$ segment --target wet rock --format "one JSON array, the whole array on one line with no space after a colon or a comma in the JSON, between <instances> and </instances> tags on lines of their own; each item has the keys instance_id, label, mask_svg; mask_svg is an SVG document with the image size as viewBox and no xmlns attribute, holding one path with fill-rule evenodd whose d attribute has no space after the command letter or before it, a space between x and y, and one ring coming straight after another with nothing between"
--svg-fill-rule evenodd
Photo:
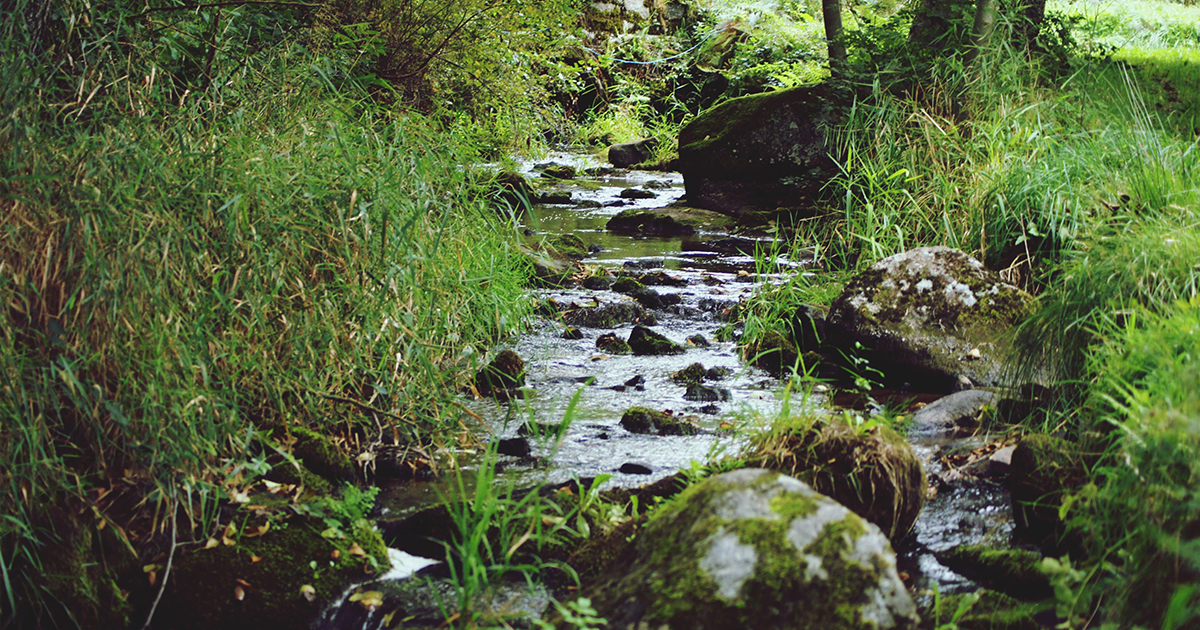
<instances>
[{"instance_id":1,"label":"wet rock","mask_svg":"<svg viewBox=\"0 0 1200 630\"><path fill-rule=\"evenodd\" d=\"M823 628L833 630L898 628L915 628L918 621L916 609L896 571L894 555L886 538L872 525L797 480L765 470L749 469L714 476L685 491L645 525L630 556L632 565L620 567L593 599L612 628L664 627L697 629L760 628Z\"/></svg>"},{"instance_id":2,"label":"wet rock","mask_svg":"<svg viewBox=\"0 0 1200 630\"><path fill-rule=\"evenodd\" d=\"M635 355L650 355L683 354L686 349L662 335L648 328L639 325L634 327L627 342Z\"/></svg>"},{"instance_id":3,"label":"wet rock","mask_svg":"<svg viewBox=\"0 0 1200 630\"><path fill-rule=\"evenodd\" d=\"M475 379L475 388L482 395L495 397L499 399L507 399L511 394L525 384L525 364L519 355L511 350L503 350L495 357L491 363L477 372Z\"/></svg>"},{"instance_id":4,"label":"wet rock","mask_svg":"<svg viewBox=\"0 0 1200 630\"><path fill-rule=\"evenodd\" d=\"M686 207L674 206L657 209L631 209L625 210L613 217L607 224L607 229L615 233L637 235L660 236L691 235L700 230L716 230L727 229L731 223L728 217L710 211Z\"/></svg>"},{"instance_id":5,"label":"wet rock","mask_svg":"<svg viewBox=\"0 0 1200 630\"><path fill-rule=\"evenodd\" d=\"M686 279L674 276L662 271L653 272L638 274L634 279L643 285L649 286L656 285L680 287L687 286L688 282ZM660 262L655 266L661 266Z\"/></svg>"},{"instance_id":6,"label":"wet rock","mask_svg":"<svg viewBox=\"0 0 1200 630\"><path fill-rule=\"evenodd\" d=\"M380 479L414 479L423 480L432 478L436 472L431 457L420 449L406 446L382 446L374 454L373 462L375 476Z\"/></svg>"},{"instance_id":7,"label":"wet rock","mask_svg":"<svg viewBox=\"0 0 1200 630\"><path fill-rule=\"evenodd\" d=\"M626 276L622 276L612 283L611 290L615 292L628 294L637 291L645 290L645 286L634 278Z\"/></svg>"},{"instance_id":8,"label":"wet rock","mask_svg":"<svg viewBox=\"0 0 1200 630\"><path fill-rule=\"evenodd\" d=\"M554 205L564 205L572 203L572 195L569 191L553 190L545 190L536 192L532 198L533 203L537 204Z\"/></svg>"},{"instance_id":9,"label":"wet rock","mask_svg":"<svg viewBox=\"0 0 1200 630\"><path fill-rule=\"evenodd\" d=\"M685 341L691 345L700 348L706 348L711 345L708 339L701 334L698 334L687 337Z\"/></svg>"},{"instance_id":10,"label":"wet rock","mask_svg":"<svg viewBox=\"0 0 1200 630\"><path fill-rule=\"evenodd\" d=\"M720 413L722 409L717 405L711 404L700 407L696 409L697 412L709 415L716 415Z\"/></svg>"},{"instance_id":11,"label":"wet rock","mask_svg":"<svg viewBox=\"0 0 1200 630\"><path fill-rule=\"evenodd\" d=\"M618 471L625 474L644 475L649 475L653 473L652 469L644 465L632 462L628 462L623 464L619 467Z\"/></svg>"},{"instance_id":12,"label":"wet rock","mask_svg":"<svg viewBox=\"0 0 1200 630\"><path fill-rule=\"evenodd\" d=\"M623 383L623 387L632 388L638 391L644 391L645 387L644 387L646 380L644 376L640 375L636 375Z\"/></svg>"},{"instance_id":13,"label":"wet rock","mask_svg":"<svg viewBox=\"0 0 1200 630\"><path fill-rule=\"evenodd\" d=\"M603 252L605 250L601 246L594 244L588 245L588 253L595 254Z\"/></svg>"},{"instance_id":14,"label":"wet rock","mask_svg":"<svg viewBox=\"0 0 1200 630\"><path fill-rule=\"evenodd\" d=\"M1054 591L1048 576L1042 569L1042 555L1032 551L1013 549L998 549L982 545L965 545L934 553L938 561L951 570L988 588L1021 599L1032 601L1054 597Z\"/></svg>"},{"instance_id":15,"label":"wet rock","mask_svg":"<svg viewBox=\"0 0 1200 630\"><path fill-rule=\"evenodd\" d=\"M878 426L862 432L839 420L791 425L785 423L755 441L753 454L746 459L750 465L765 467L794 475L876 525L893 541L898 541L911 530L926 502L926 477L920 461L908 441L890 428Z\"/></svg>"},{"instance_id":16,"label":"wet rock","mask_svg":"<svg viewBox=\"0 0 1200 630\"><path fill-rule=\"evenodd\" d=\"M496 174L489 187L493 199L512 208L521 208L533 198L534 194L533 188L525 177L518 173L507 171Z\"/></svg>"},{"instance_id":17,"label":"wet rock","mask_svg":"<svg viewBox=\"0 0 1200 630\"><path fill-rule=\"evenodd\" d=\"M577 270L575 263L567 260L554 258L548 252L534 252L527 250L525 252L533 271L531 282L534 286L546 288L555 288L567 286L573 284L572 276Z\"/></svg>"},{"instance_id":18,"label":"wet rock","mask_svg":"<svg viewBox=\"0 0 1200 630\"><path fill-rule=\"evenodd\" d=\"M733 370L727 367L721 366L708 369L705 373L705 377L709 380L721 380L733 374Z\"/></svg>"},{"instance_id":19,"label":"wet rock","mask_svg":"<svg viewBox=\"0 0 1200 630\"><path fill-rule=\"evenodd\" d=\"M534 169L540 173L544 177L559 179L572 179L576 177L577 171L573 166L556 163L545 163L535 165Z\"/></svg>"},{"instance_id":20,"label":"wet rock","mask_svg":"<svg viewBox=\"0 0 1200 630\"><path fill-rule=\"evenodd\" d=\"M588 253L587 247L579 237L573 234L563 234L552 237L547 240L547 244L556 252L560 255L575 260L579 260L585 257Z\"/></svg>"},{"instance_id":21,"label":"wet rock","mask_svg":"<svg viewBox=\"0 0 1200 630\"><path fill-rule=\"evenodd\" d=\"M829 135L840 119L842 108L826 84L763 93L732 99L702 113L681 130L679 136L679 170L684 174L688 202L704 208L732 215L749 214L758 211L773 212L782 207L808 210L821 187L839 172L831 156L834 147Z\"/></svg>"},{"instance_id":22,"label":"wet rock","mask_svg":"<svg viewBox=\"0 0 1200 630\"><path fill-rule=\"evenodd\" d=\"M648 180L643 185L644 188L654 190L663 190L668 189L672 186L670 183L662 180Z\"/></svg>"},{"instance_id":23,"label":"wet rock","mask_svg":"<svg viewBox=\"0 0 1200 630\"><path fill-rule=\"evenodd\" d=\"M497 452L502 455L506 455L515 457L526 458L530 456L532 452L531 446L526 438L522 437L512 438L501 439L497 447Z\"/></svg>"},{"instance_id":24,"label":"wet rock","mask_svg":"<svg viewBox=\"0 0 1200 630\"><path fill-rule=\"evenodd\" d=\"M704 366L700 363L696 362L691 364L685 368L676 372L671 375L671 379L676 383L685 385L689 384L698 383L704 378L706 373Z\"/></svg>"},{"instance_id":25,"label":"wet rock","mask_svg":"<svg viewBox=\"0 0 1200 630\"><path fill-rule=\"evenodd\" d=\"M597 328L614 328L629 323L652 325L656 324L656 318L638 303L630 301L624 301L604 304L596 307L583 307L566 311L563 315L564 322L570 325Z\"/></svg>"},{"instance_id":26,"label":"wet rock","mask_svg":"<svg viewBox=\"0 0 1200 630\"><path fill-rule=\"evenodd\" d=\"M630 292L630 296L634 298L637 302L649 309L663 309L680 304L682 301L682 297L675 294L664 294L648 288L641 288Z\"/></svg>"},{"instance_id":27,"label":"wet rock","mask_svg":"<svg viewBox=\"0 0 1200 630\"><path fill-rule=\"evenodd\" d=\"M619 143L610 146L607 151L608 160L617 168L625 168L630 167L650 159L657 144L656 140L649 138L626 143Z\"/></svg>"},{"instance_id":28,"label":"wet rock","mask_svg":"<svg viewBox=\"0 0 1200 630\"><path fill-rule=\"evenodd\" d=\"M569 326L565 328L562 334L562 339L573 340L580 340L584 338L584 333L577 328Z\"/></svg>"},{"instance_id":29,"label":"wet rock","mask_svg":"<svg viewBox=\"0 0 1200 630\"><path fill-rule=\"evenodd\" d=\"M762 369L778 377L790 372L798 363L799 355L795 346L792 341L777 331L769 330L759 337L743 345L741 349L743 358L749 363Z\"/></svg>"},{"instance_id":30,"label":"wet rock","mask_svg":"<svg viewBox=\"0 0 1200 630\"><path fill-rule=\"evenodd\" d=\"M610 354L619 355L632 354L633 350L627 342L613 333L606 333L598 337L596 341L596 347L601 351Z\"/></svg>"},{"instance_id":31,"label":"wet rock","mask_svg":"<svg viewBox=\"0 0 1200 630\"><path fill-rule=\"evenodd\" d=\"M287 433L293 441L291 448L292 455L303 463L306 469L327 480L337 482L354 480L355 476L355 469L348 454L328 437L299 425L287 426Z\"/></svg>"},{"instance_id":32,"label":"wet rock","mask_svg":"<svg viewBox=\"0 0 1200 630\"><path fill-rule=\"evenodd\" d=\"M801 305L792 316L790 323L792 338L800 352L816 351L820 350L825 342L826 336L826 323L827 313L825 308L809 305Z\"/></svg>"},{"instance_id":33,"label":"wet rock","mask_svg":"<svg viewBox=\"0 0 1200 630\"><path fill-rule=\"evenodd\" d=\"M939 608L922 611L923 616L946 619L954 618L953 626L961 630L1040 630L1057 625L1052 610L1047 612L1050 618L1039 621L1037 613L1045 608L1039 605L1027 604L1001 593L985 589L972 593L943 594L935 600ZM971 603L965 600L972 597ZM960 609L966 611L959 614Z\"/></svg>"},{"instance_id":34,"label":"wet rock","mask_svg":"<svg viewBox=\"0 0 1200 630\"><path fill-rule=\"evenodd\" d=\"M652 191L634 188L626 188L619 193L619 197L623 199L652 199L658 196Z\"/></svg>"},{"instance_id":35,"label":"wet rock","mask_svg":"<svg viewBox=\"0 0 1200 630\"><path fill-rule=\"evenodd\" d=\"M849 351L861 345L859 355L884 374L932 391L954 391L959 376L965 376L977 386L996 386L1000 380L1001 360L1009 350L1004 335L1027 315L1032 305L1032 297L985 269L981 263L961 252L943 247L923 247L883 259L850 280L843 293L832 303L826 325L831 344Z\"/></svg>"},{"instance_id":36,"label":"wet rock","mask_svg":"<svg viewBox=\"0 0 1200 630\"><path fill-rule=\"evenodd\" d=\"M590 290L608 290L613 283L613 278L610 276L588 276L582 280L582 286Z\"/></svg>"},{"instance_id":37,"label":"wet rock","mask_svg":"<svg viewBox=\"0 0 1200 630\"><path fill-rule=\"evenodd\" d=\"M665 412L643 407L632 407L624 413L620 422L621 426L631 433L658 435L693 435L700 432L699 428L686 419Z\"/></svg>"},{"instance_id":38,"label":"wet rock","mask_svg":"<svg viewBox=\"0 0 1200 630\"><path fill-rule=\"evenodd\" d=\"M688 386L683 398L686 400L700 402L710 402L727 401L731 398L729 390L722 388L715 388L696 383L688 385Z\"/></svg>"},{"instance_id":39,"label":"wet rock","mask_svg":"<svg viewBox=\"0 0 1200 630\"><path fill-rule=\"evenodd\" d=\"M995 404L997 396L990 391L972 389L951 394L923 407L913 414L909 435L916 437L928 437L949 435L961 428L970 429L977 421L984 410Z\"/></svg>"}]
</instances>

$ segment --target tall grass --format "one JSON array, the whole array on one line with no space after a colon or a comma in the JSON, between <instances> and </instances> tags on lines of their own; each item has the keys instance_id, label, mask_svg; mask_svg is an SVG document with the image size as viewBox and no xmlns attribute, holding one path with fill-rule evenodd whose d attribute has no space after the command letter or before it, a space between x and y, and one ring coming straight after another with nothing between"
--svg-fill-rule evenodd
<instances>
[{"instance_id":1,"label":"tall grass","mask_svg":"<svg viewBox=\"0 0 1200 630\"><path fill-rule=\"evenodd\" d=\"M59 541L46 507L69 506L90 528L103 521L118 528L133 547L153 538L185 486L220 488L240 461L252 459L258 429L305 425L356 449L383 442L428 441L456 422L448 398L478 349L517 327L526 311L521 288L525 273L512 235L498 216L471 193L472 150L415 116L373 108L350 78L356 72L336 55L319 57L304 49L302 31L249 45L252 24L294 26L294 18L242 8L219 15L230 43L210 46L207 70L169 65L172 43L164 33L203 32L212 12L166 12L147 19L113 6L62 5L41 31L26 21L41 5L20 3L0 19L3 96L0 127L0 495L0 566L3 570L0 622L48 623L38 607L59 596L38 577L40 561Z\"/></svg>"}]
</instances>

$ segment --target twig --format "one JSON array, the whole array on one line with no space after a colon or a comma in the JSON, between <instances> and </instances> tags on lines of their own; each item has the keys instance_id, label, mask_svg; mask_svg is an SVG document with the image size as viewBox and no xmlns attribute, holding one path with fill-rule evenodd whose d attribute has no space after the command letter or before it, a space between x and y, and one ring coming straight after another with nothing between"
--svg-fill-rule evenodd
<instances>
[{"instance_id":1,"label":"twig","mask_svg":"<svg viewBox=\"0 0 1200 630\"><path fill-rule=\"evenodd\" d=\"M147 630L151 623L157 607L162 597L168 582L172 568L173 557L177 547L177 522L176 517L179 506L172 506L172 539L169 553L161 584L156 597L150 609L142 630Z\"/></svg>"},{"instance_id":2,"label":"twig","mask_svg":"<svg viewBox=\"0 0 1200 630\"><path fill-rule=\"evenodd\" d=\"M136 19L157 12L204 9L231 6L261 5L295 7L320 8L321 4L314 4L297 2L256 0L229 0L229 1L199 4L187 4L178 6L158 7L149 9L132 17Z\"/></svg>"}]
</instances>

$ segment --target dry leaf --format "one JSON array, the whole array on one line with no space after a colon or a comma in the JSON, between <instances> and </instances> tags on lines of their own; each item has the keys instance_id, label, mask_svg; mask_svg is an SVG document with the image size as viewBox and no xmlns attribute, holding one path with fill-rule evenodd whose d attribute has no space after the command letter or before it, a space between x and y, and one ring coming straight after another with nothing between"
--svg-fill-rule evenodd
<instances>
[{"instance_id":1,"label":"dry leaf","mask_svg":"<svg viewBox=\"0 0 1200 630\"><path fill-rule=\"evenodd\" d=\"M367 554L363 549L358 543L352 543L348 551L352 555L361 558L365 558Z\"/></svg>"},{"instance_id":2,"label":"dry leaf","mask_svg":"<svg viewBox=\"0 0 1200 630\"><path fill-rule=\"evenodd\" d=\"M248 589L253 590L253 589L249 583L243 579L239 578L236 578L235 581L239 584L247 588Z\"/></svg>"},{"instance_id":3,"label":"dry leaf","mask_svg":"<svg viewBox=\"0 0 1200 630\"><path fill-rule=\"evenodd\" d=\"M309 584L304 584L300 589L300 593L307 601L311 602L315 600L316 595L315 588Z\"/></svg>"},{"instance_id":4,"label":"dry leaf","mask_svg":"<svg viewBox=\"0 0 1200 630\"><path fill-rule=\"evenodd\" d=\"M366 591L364 592L357 592L350 596L349 601L358 603L369 611L374 612L377 608L383 604L383 594L379 591Z\"/></svg>"},{"instance_id":5,"label":"dry leaf","mask_svg":"<svg viewBox=\"0 0 1200 630\"><path fill-rule=\"evenodd\" d=\"M252 553L251 558L251 562L253 563L257 563L261 561L262 560L262 556L253 555Z\"/></svg>"},{"instance_id":6,"label":"dry leaf","mask_svg":"<svg viewBox=\"0 0 1200 630\"><path fill-rule=\"evenodd\" d=\"M205 545L205 549L211 549L218 546L221 543L215 538L209 538Z\"/></svg>"},{"instance_id":7,"label":"dry leaf","mask_svg":"<svg viewBox=\"0 0 1200 630\"><path fill-rule=\"evenodd\" d=\"M330 558L335 561L339 559L340 557L340 550L336 549L334 549L330 554Z\"/></svg>"},{"instance_id":8,"label":"dry leaf","mask_svg":"<svg viewBox=\"0 0 1200 630\"><path fill-rule=\"evenodd\" d=\"M243 601L245 596L245 589L239 585L234 587L234 595L235 599L239 601Z\"/></svg>"}]
</instances>

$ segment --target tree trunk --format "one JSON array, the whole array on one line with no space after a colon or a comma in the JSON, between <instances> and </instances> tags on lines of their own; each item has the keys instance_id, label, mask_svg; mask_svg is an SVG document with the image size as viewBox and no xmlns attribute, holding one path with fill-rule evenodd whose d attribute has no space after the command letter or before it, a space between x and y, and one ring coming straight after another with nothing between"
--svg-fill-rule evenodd
<instances>
[{"instance_id":1,"label":"tree trunk","mask_svg":"<svg viewBox=\"0 0 1200 630\"><path fill-rule=\"evenodd\" d=\"M822 0L824 25L828 44L828 52L831 74L836 77L840 75L846 60L846 49L842 37L842 21L840 0Z\"/></svg>"},{"instance_id":2,"label":"tree trunk","mask_svg":"<svg viewBox=\"0 0 1200 630\"><path fill-rule=\"evenodd\" d=\"M973 58L982 49L989 46L996 19L996 0L977 0L977 4L972 34L972 50L968 52L968 61Z\"/></svg>"}]
</instances>

